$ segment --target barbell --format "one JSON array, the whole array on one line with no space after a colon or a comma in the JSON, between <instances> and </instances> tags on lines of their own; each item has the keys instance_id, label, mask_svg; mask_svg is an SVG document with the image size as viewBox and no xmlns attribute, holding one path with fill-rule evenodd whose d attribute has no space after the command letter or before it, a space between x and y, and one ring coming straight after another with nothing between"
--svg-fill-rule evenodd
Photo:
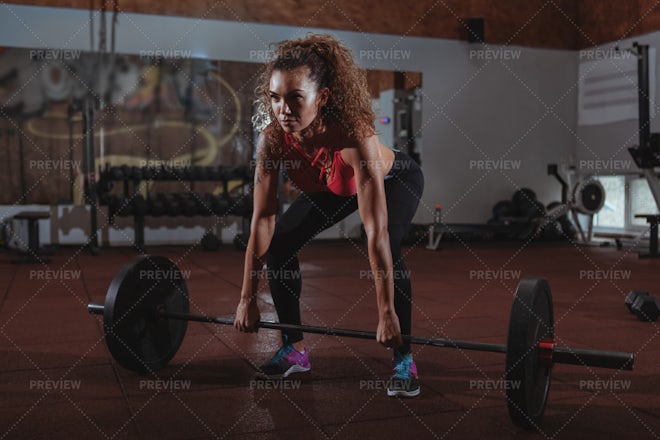
<instances>
[{"instance_id":1,"label":"barbell","mask_svg":"<svg viewBox=\"0 0 660 440\"><path fill-rule=\"evenodd\" d=\"M108 289L104 304L89 303L87 307L91 314L103 315L103 324L106 344L114 360L124 368L140 373L153 372L163 368L174 357L184 338L188 321L233 325L233 318L208 316L190 313L188 295L184 274L172 260L162 256L140 256L126 263L114 277ZM506 395L509 414L514 424L534 431L539 428L547 401L552 366L557 363L625 370L632 370L635 356L631 353L556 346L555 342L552 300L549 285L544 278L525 278L518 283L511 311L506 345L440 338L431 338L402 335L410 343L430 346L501 353L506 353ZM308 333L376 340L376 332L259 321L258 327L281 330L293 329Z\"/></svg>"}]
</instances>

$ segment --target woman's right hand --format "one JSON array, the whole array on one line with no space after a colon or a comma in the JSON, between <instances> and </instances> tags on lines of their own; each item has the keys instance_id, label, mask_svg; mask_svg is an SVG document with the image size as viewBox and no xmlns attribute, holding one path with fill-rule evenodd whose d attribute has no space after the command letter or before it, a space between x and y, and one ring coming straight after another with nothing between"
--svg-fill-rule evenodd
<instances>
[{"instance_id":1,"label":"woman's right hand","mask_svg":"<svg viewBox=\"0 0 660 440\"><path fill-rule=\"evenodd\" d=\"M257 304L256 299L247 299L241 298L237 307L234 323L234 327L238 330L244 332L257 332L257 324L260 319L260 312Z\"/></svg>"}]
</instances>

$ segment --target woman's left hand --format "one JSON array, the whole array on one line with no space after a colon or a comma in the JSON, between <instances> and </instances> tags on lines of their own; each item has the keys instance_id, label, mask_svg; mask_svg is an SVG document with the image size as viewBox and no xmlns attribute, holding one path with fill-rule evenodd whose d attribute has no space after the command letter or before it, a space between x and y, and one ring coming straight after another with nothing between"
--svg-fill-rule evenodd
<instances>
[{"instance_id":1,"label":"woman's left hand","mask_svg":"<svg viewBox=\"0 0 660 440\"><path fill-rule=\"evenodd\" d=\"M399 319L395 312L388 312L390 313L385 313L380 316L377 331L377 341L386 347L395 348L403 344L401 333Z\"/></svg>"}]
</instances>

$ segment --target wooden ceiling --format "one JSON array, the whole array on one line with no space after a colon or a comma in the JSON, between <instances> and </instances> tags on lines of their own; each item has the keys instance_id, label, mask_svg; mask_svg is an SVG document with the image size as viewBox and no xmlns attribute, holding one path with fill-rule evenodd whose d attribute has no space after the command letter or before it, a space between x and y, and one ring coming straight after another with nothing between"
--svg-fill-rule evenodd
<instances>
[{"instance_id":1,"label":"wooden ceiling","mask_svg":"<svg viewBox=\"0 0 660 440\"><path fill-rule=\"evenodd\" d=\"M575 50L650 32L660 30L660 7L657 0L508 0L504 1L482 0L330 0L321 2L309 0L183 0L175 1L148 0L117 0L120 12L129 12L262 23L347 30L351 31L455 39L467 39L468 33L466 19L470 17L483 17L485 25L485 38L488 43L517 45ZM100 9L103 0L27 0L8 3L87 9L93 3L96 9ZM112 0L105 0L107 9L112 10Z\"/></svg>"}]
</instances>

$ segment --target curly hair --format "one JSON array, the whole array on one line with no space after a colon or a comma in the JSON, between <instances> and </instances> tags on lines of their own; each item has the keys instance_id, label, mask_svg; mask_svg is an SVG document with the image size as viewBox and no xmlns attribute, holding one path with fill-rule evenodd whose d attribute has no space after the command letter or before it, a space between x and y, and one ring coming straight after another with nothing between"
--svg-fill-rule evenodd
<instances>
[{"instance_id":1,"label":"curly hair","mask_svg":"<svg viewBox=\"0 0 660 440\"><path fill-rule=\"evenodd\" d=\"M287 71L306 65L310 71L310 79L315 82L319 89L327 87L330 92L328 101L312 124L319 123L319 118L325 123L336 123L347 137L353 139L362 139L375 134L374 119L371 97L367 86L366 73L355 64L351 50L333 36L326 34L309 34L304 38L282 41L275 44L274 57L266 65L258 80L258 85L255 91L257 96L255 114L252 119L254 127L259 131L264 131L267 143L273 148L281 144L282 130L271 107L269 90L271 76L274 71Z\"/></svg>"}]
</instances>

